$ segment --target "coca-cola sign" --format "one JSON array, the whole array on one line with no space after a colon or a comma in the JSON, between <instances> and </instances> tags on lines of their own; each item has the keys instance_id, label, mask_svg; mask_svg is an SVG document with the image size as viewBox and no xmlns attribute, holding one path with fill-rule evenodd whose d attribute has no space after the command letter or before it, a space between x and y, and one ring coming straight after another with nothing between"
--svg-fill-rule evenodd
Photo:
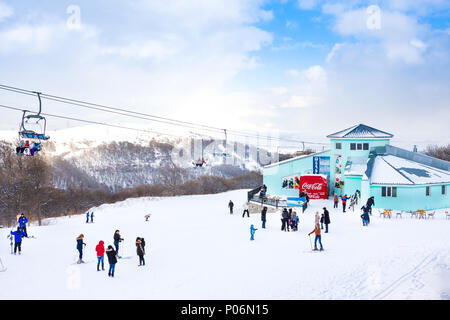
<instances>
[{"instance_id":1,"label":"coca-cola sign","mask_svg":"<svg viewBox=\"0 0 450 320\"><path fill-rule=\"evenodd\" d=\"M328 198L328 177L324 175L316 174L311 174L307 175L302 175L300 178L300 192L307 192L309 199L324 199Z\"/></svg>"},{"instance_id":2,"label":"coca-cola sign","mask_svg":"<svg viewBox=\"0 0 450 320\"><path fill-rule=\"evenodd\" d=\"M303 183L301 187L303 191L314 190L318 190L318 191L322 190L322 184L320 183L309 184L305 182L306 183Z\"/></svg>"}]
</instances>

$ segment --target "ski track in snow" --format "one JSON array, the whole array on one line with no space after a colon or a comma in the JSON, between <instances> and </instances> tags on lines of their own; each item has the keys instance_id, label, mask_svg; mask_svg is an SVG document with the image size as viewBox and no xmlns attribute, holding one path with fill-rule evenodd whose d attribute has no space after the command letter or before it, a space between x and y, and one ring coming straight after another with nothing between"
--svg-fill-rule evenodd
<instances>
[{"instance_id":1,"label":"ski track in snow","mask_svg":"<svg viewBox=\"0 0 450 320\"><path fill-rule=\"evenodd\" d=\"M323 233L322 240L325 251L312 253L308 235L313 228L315 211L321 212L323 205L332 208L332 200L313 200L305 213L297 209L300 220L298 232L281 232L279 213L268 213L266 229L261 229L260 214L255 214L242 218L241 207L246 198L246 189L214 195L188 196L168 198L135 198L90 209L95 213L95 222L86 224L84 215L48 219L42 227L31 225L27 231L37 239L24 239L22 256L11 256L9 243L0 247L0 256L7 271L0 273L0 285L11 289L6 292L0 290L0 299L268 299L450 299L450 274L449 223L442 214L431 220L403 219L383 219L373 215L369 227L362 227L358 211L345 213L329 208L331 221L329 233ZM118 228L125 239L118 253L125 258L119 259L114 279L109 279L104 272L96 272L95 246L101 238L106 246L112 243L112 233ZM146 242L146 267L139 267L134 242L136 236L145 236ZM75 240L79 233L85 233L84 264L75 264L78 257ZM256 226L255 241L249 241L249 224ZM227 208L229 198L235 202L235 213L230 215ZM0 238L5 238L10 229L0 229ZM145 222L144 215L151 213L149 221ZM109 266L105 255L105 270Z\"/></svg>"}]
</instances>

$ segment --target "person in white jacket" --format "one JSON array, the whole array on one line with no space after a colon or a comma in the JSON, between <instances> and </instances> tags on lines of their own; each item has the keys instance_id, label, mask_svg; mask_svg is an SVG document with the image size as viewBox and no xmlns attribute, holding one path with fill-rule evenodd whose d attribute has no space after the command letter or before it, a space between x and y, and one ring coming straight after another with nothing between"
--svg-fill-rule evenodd
<instances>
[{"instance_id":1,"label":"person in white jacket","mask_svg":"<svg viewBox=\"0 0 450 320\"><path fill-rule=\"evenodd\" d=\"M248 218L249 216L248 204L246 201L243 205L243 213L242 217L244 217L247 212L247 214Z\"/></svg>"}]
</instances>

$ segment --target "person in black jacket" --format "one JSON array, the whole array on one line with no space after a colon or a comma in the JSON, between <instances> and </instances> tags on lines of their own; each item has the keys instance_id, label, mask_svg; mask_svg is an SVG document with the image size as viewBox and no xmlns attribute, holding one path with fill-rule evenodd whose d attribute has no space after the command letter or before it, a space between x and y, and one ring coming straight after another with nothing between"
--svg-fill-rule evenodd
<instances>
[{"instance_id":1,"label":"person in black jacket","mask_svg":"<svg viewBox=\"0 0 450 320\"><path fill-rule=\"evenodd\" d=\"M114 240L114 245L116 249L115 251L118 257L121 258L119 255L119 243L125 239L121 238L119 230L116 230L113 236Z\"/></svg>"},{"instance_id":2,"label":"person in black jacket","mask_svg":"<svg viewBox=\"0 0 450 320\"><path fill-rule=\"evenodd\" d=\"M145 265L145 261L144 258L145 252L144 247L142 244L142 239L139 237L137 237L136 242L137 254L139 258L139 266L144 265Z\"/></svg>"},{"instance_id":3,"label":"person in black jacket","mask_svg":"<svg viewBox=\"0 0 450 320\"><path fill-rule=\"evenodd\" d=\"M324 216L323 222L325 225L325 233L328 233L328 224L330 224L330 219L328 209L327 211L326 207L323 207L324 212L323 214L323 218Z\"/></svg>"},{"instance_id":4,"label":"person in black jacket","mask_svg":"<svg viewBox=\"0 0 450 320\"><path fill-rule=\"evenodd\" d=\"M107 256L110 267L109 268L108 276L113 277L114 277L115 267L115 266L117 262L117 254L116 252L111 245L109 245L106 251Z\"/></svg>"},{"instance_id":5,"label":"person in black jacket","mask_svg":"<svg viewBox=\"0 0 450 320\"><path fill-rule=\"evenodd\" d=\"M77 249L79 252L79 260L76 262L79 264L85 262L82 260L83 254L83 245L85 246L87 245L83 242L84 238L84 236L85 235L81 234L77 237Z\"/></svg>"},{"instance_id":6,"label":"person in black jacket","mask_svg":"<svg viewBox=\"0 0 450 320\"><path fill-rule=\"evenodd\" d=\"M230 210L230 214L233 214L233 210L234 204L230 199L228 206Z\"/></svg>"},{"instance_id":7,"label":"person in black jacket","mask_svg":"<svg viewBox=\"0 0 450 320\"><path fill-rule=\"evenodd\" d=\"M374 202L374 196L370 197L367 201L366 206L368 207L370 215L372 215L372 207L375 203Z\"/></svg>"},{"instance_id":8,"label":"person in black jacket","mask_svg":"<svg viewBox=\"0 0 450 320\"><path fill-rule=\"evenodd\" d=\"M287 209L285 207L282 212L282 229L280 230L289 231L289 213Z\"/></svg>"},{"instance_id":9,"label":"person in black jacket","mask_svg":"<svg viewBox=\"0 0 450 320\"><path fill-rule=\"evenodd\" d=\"M265 206L264 206L261 213L262 228L265 228L266 220L267 207Z\"/></svg>"}]
</instances>

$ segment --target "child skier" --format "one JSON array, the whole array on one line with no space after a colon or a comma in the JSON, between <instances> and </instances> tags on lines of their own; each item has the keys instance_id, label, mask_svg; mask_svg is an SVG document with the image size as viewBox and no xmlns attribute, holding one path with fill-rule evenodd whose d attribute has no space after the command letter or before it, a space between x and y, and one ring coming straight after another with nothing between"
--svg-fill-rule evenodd
<instances>
[{"instance_id":1,"label":"child skier","mask_svg":"<svg viewBox=\"0 0 450 320\"><path fill-rule=\"evenodd\" d=\"M308 236L309 236L313 233L315 233L314 250L315 251L317 251L317 241L319 241L320 247L320 251L324 250L323 249L322 243L321 240L321 231L319 223L316 223L315 226L314 230L309 233Z\"/></svg>"},{"instance_id":2,"label":"child skier","mask_svg":"<svg viewBox=\"0 0 450 320\"><path fill-rule=\"evenodd\" d=\"M77 249L79 252L79 260L76 262L79 264L85 262L82 260L83 252L83 245L85 246L87 245L83 242L84 236L85 235L81 234L77 237Z\"/></svg>"},{"instance_id":3,"label":"child skier","mask_svg":"<svg viewBox=\"0 0 450 320\"><path fill-rule=\"evenodd\" d=\"M139 237L137 237L136 242L137 254L139 258L139 266L144 265L145 265L145 261L144 258L145 252L144 247L142 243L142 239Z\"/></svg>"},{"instance_id":4,"label":"child skier","mask_svg":"<svg viewBox=\"0 0 450 320\"><path fill-rule=\"evenodd\" d=\"M113 277L114 277L115 267L115 266L117 262L117 254L116 252L111 245L109 245L106 251L106 253L108 258L109 266L110 264L109 269L108 276Z\"/></svg>"},{"instance_id":5,"label":"child skier","mask_svg":"<svg viewBox=\"0 0 450 320\"><path fill-rule=\"evenodd\" d=\"M98 263L97 264L97 271L100 271L99 266L100 268L100 262L101 264L103 272L104 270L104 256L105 250L104 245L104 241L99 241L95 249L97 254Z\"/></svg>"},{"instance_id":6,"label":"child skier","mask_svg":"<svg viewBox=\"0 0 450 320\"><path fill-rule=\"evenodd\" d=\"M19 254L19 255L21 254L21 250L22 238L26 236L24 232L18 227L16 231L11 231L10 234L11 237L14 236L14 254L16 254L18 248Z\"/></svg>"},{"instance_id":7,"label":"child skier","mask_svg":"<svg viewBox=\"0 0 450 320\"><path fill-rule=\"evenodd\" d=\"M256 230L259 230L255 228L254 227L253 223L250 228L250 232L251 236L250 240L254 240L254 235Z\"/></svg>"}]
</instances>

